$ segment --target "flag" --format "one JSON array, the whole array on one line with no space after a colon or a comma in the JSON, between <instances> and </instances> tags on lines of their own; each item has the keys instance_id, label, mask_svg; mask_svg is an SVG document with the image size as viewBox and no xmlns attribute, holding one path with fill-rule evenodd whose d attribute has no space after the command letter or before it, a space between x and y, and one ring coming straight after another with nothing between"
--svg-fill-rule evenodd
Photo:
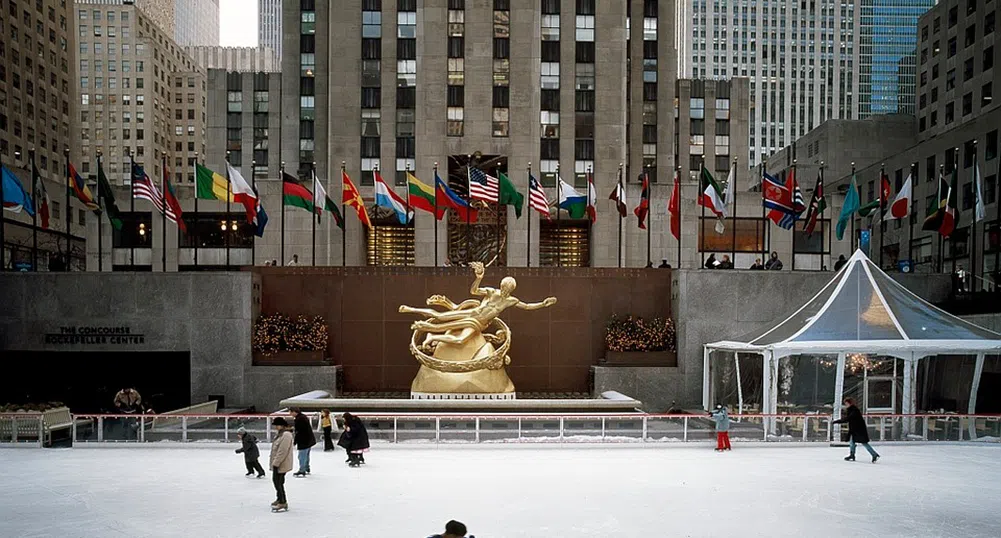
<instances>
[{"instance_id":1,"label":"flag","mask_svg":"<svg viewBox=\"0 0 1001 538\"><path fill-rule=\"evenodd\" d=\"M851 182L845 197L844 203L836 227L836 236L838 240L843 240L844 232L850 220L854 218L854 214L858 210L860 202L856 179L853 173Z\"/></svg>"},{"instance_id":2,"label":"flag","mask_svg":"<svg viewBox=\"0 0 1001 538\"><path fill-rule=\"evenodd\" d=\"M940 172L938 182L938 186L935 209L927 216L922 225L922 230L927 231L940 231L944 215L948 204L948 200L951 195L951 187Z\"/></svg>"},{"instance_id":3,"label":"flag","mask_svg":"<svg viewBox=\"0 0 1001 538\"><path fill-rule=\"evenodd\" d=\"M735 191L736 169L736 162L731 167L728 174L727 181L723 198L724 204L722 211L722 218L735 217Z\"/></svg>"},{"instance_id":4,"label":"flag","mask_svg":"<svg viewBox=\"0 0 1001 538\"><path fill-rule=\"evenodd\" d=\"M764 206L770 209L766 217L784 229L791 229L800 215L806 208L803 200L802 193L795 179L795 169L791 169L784 185L780 184L777 179L766 173L764 174L765 196Z\"/></svg>"},{"instance_id":5,"label":"flag","mask_svg":"<svg viewBox=\"0 0 1001 538\"><path fill-rule=\"evenodd\" d=\"M460 220L464 221L473 222L477 221L478 217L478 211L470 206L470 204L449 188L441 178L435 173L435 180L436 194L439 208L443 210L451 208L457 212Z\"/></svg>"},{"instance_id":6,"label":"flag","mask_svg":"<svg viewBox=\"0 0 1001 538\"><path fill-rule=\"evenodd\" d=\"M69 168L68 187L80 201L84 204L86 208L96 212L100 209L94 197L84 181L76 171L73 165L69 163Z\"/></svg>"},{"instance_id":7,"label":"flag","mask_svg":"<svg viewBox=\"0 0 1001 538\"><path fill-rule=\"evenodd\" d=\"M347 205L355 208L359 220L369 229L373 227L365 206L364 201L358 190L350 179L346 172L342 171L342 202Z\"/></svg>"},{"instance_id":8,"label":"flag","mask_svg":"<svg viewBox=\"0 0 1001 538\"><path fill-rule=\"evenodd\" d=\"M256 194L249 183L243 177L239 171L227 163L227 167L229 175L230 195L231 201L243 205L245 209L248 223L253 223L256 212L257 204L257 199Z\"/></svg>"},{"instance_id":9,"label":"flag","mask_svg":"<svg viewBox=\"0 0 1001 538\"><path fill-rule=\"evenodd\" d=\"M586 213L587 202L587 198L578 192L561 178L557 177L560 186L559 193L558 207L566 210L571 218L579 219L584 217Z\"/></svg>"},{"instance_id":10,"label":"flag","mask_svg":"<svg viewBox=\"0 0 1001 538\"><path fill-rule=\"evenodd\" d=\"M524 195L517 190L513 184L505 174L499 173L499 204L506 205L513 205L515 209L516 219L521 217L524 204Z\"/></svg>"},{"instance_id":11,"label":"flag","mask_svg":"<svg viewBox=\"0 0 1001 538\"><path fill-rule=\"evenodd\" d=\"M718 217L726 217L726 210L721 187L703 163L701 171L701 183L702 191L699 196L697 204L705 207L714 213Z\"/></svg>"},{"instance_id":12,"label":"flag","mask_svg":"<svg viewBox=\"0 0 1001 538\"><path fill-rule=\"evenodd\" d=\"M670 214L670 226L672 235L680 241L681 214L680 213L680 173L676 171L674 179L674 184L671 197L668 206L668 211Z\"/></svg>"},{"instance_id":13,"label":"flag","mask_svg":"<svg viewBox=\"0 0 1001 538\"><path fill-rule=\"evenodd\" d=\"M286 173L282 173L283 187L283 205L298 207L310 212L314 212L313 194L294 177Z\"/></svg>"},{"instance_id":14,"label":"flag","mask_svg":"<svg viewBox=\"0 0 1001 538\"><path fill-rule=\"evenodd\" d=\"M337 227L343 230L344 226L344 219L339 206L326 194L323 209L331 213L335 220Z\"/></svg>"},{"instance_id":15,"label":"flag","mask_svg":"<svg viewBox=\"0 0 1001 538\"><path fill-rule=\"evenodd\" d=\"M164 197L159 190L139 164L133 164L132 171L132 198L143 199L150 201L158 212L162 214L166 211L166 218L172 222L176 222L176 217L171 207L165 205Z\"/></svg>"},{"instance_id":16,"label":"flag","mask_svg":"<svg viewBox=\"0 0 1001 538\"><path fill-rule=\"evenodd\" d=\"M824 195L823 175L819 172L813 194L806 217L806 226L805 230L808 238L811 237L815 230L819 215L826 209L826 201Z\"/></svg>"},{"instance_id":17,"label":"flag","mask_svg":"<svg viewBox=\"0 0 1001 538\"><path fill-rule=\"evenodd\" d=\"M890 220L902 219L910 215L912 192L912 178L910 174L891 204L889 213L883 218Z\"/></svg>"},{"instance_id":18,"label":"flag","mask_svg":"<svg viewBox=\"0 0 1001 538\"><path fill-rule=\"evenodd\" d=\"M0 167L0 175L2 175L2 181L3 197L2 204L4 210L19 213L23 210L30 216L35 216L35 211L31 200L20 181L11 170L5 167Z\"/></svg>"},{"instance_id":19,"label":"flag","mask_svg":"<svg viewBox=\"0 0 1001 538\"><path fill-rule=\"evenodd\" d=\"M641 174L642 188L639 206L634 209L634 213L638 219L638 225L640 229L647 229L646 221L649 210L650 194L650 188L649 177L647 173Z\"/></svg>"},{"instance_id":20,"label":"flag","mask_svg":"<svg viewBox=\"0 0 1001 538\"><path fill-rule=\"evenodd\" d=\"M982 193L982 181L979 168L979 164L975 162L974 169L974 184L975 206L975 223L982 221L986 218L986 213Z\"/></svg>"},{"instance_id":21,"label":"flag","mask_svg":"<svg viewBox=\"0 0 1001 538\"><path fill-rule=\"evenodd\" d=\"M326 204L326 200L328 197L325 189L322 183L316 175L315 170L311 172L313 187L312 210L316 218L317 223L321 222L321 216Z\"/></svg>"},{"instance_id":22,"label":"flag","mask_svg":"<svg viewBox=\"0 0 1001 538\"><path fill-rule=\"evenodd\" d=\"M621 218L625 218L627 214L627 210L626 193L620 180L616 185L612 192L608 198L616 203L616 207Z\"/></svg>"},{"instance_id":23,"label":"flag","mask_svg":"<svg viewBox=\"0 0 1001 538\"><path fill-rule=\"evenodd\" d=\"M499 198L499 182L497 178L490 176L477 168L472 167L468 167L468 191L470 199L475 199L484 201L497 203Z\"/></svg>"},{"instance_id":24,"label":"flag","mask_svg":"<svg viewBox=\"0 0 1001 538\"><path fill-rule=\"evenodd\" d=\"M407 171L408 187L408 198L411 208L419 209L431 213L435 215L436 220L441 220L445 212L444 208L437 206L435 191L432 187L422 182L415 176Z\"/></svg>"},{"instance_id":25,"label":"flag","mask_svg":"<svg viewBox=\"0 0 1001 538\"><path fill-rule=\"evenodd\" d=\"M265 228L268 222L268 216L264 208L259 196L257 198L257 205L255 209L255 216L253 224L255 225L255 235L258 237L263 237L264 235Z\"/></svg>"},{"instance_id":26,"label":"flag","mask_svg":"<svg viewBox=\"0 0 1001 538\"><path fill-rule=\"evenodd\" d=\"M408 224L412 213L407 206L405 201L383 180L378 170L374 170L375 182L375 202L377 206L385 207L394 211L400 223L404 225Z\"/></svg>"},{"instance_id":27,"label":"flag","mask_svg":"<svg viewBox=\"0 0 1001 538\"><path fill-rule=\"evenodd\" d=\"M33 198L33 205L38 204L37 211L42 229L48 229L50 216L49 212L48 197L42 180L37 168L33 157L32 156Z\"/></svg>"},{"instance_id":28,"label":"flag","mask_svg":"<svg viewBox=\"0 0 1001 538\"><path fill-rule=\"evenodd\" d=\"M104 172L101 162L99 160L98 165L98 192L102 203L103 201L103 209L112 225L115 230L121 230L123 223L121 219L121 212L117 205L111 185Z\"/></svg>"},{"instance_id":29,"label":"flag","mask_svg":"<svg viewBox=\"0 0 1001 538\"><path fill-rule=\"evenodd\" d=\"M196 163L196 197L200 199L228 201L231 202L235 201L228 185L229 183L225 177L201 165Z\"/></svg>"},{"instance_id":30,"label":"flag","mask_svg":"<svg viewBox=\"0 0 1001 538\"><path fill-rule=\"evenodd\" d=\"M538 180L530 174L529 179L530 207L543 215L548 219L550 218L549 203L545 192Z\"/></svg>"},{"instance_id":31,"label":"flag","mask_svg":"<svg viewBox=\"0 0 1001 538\"><path fill-rule=\"evenodd\" d=\"M183 212L173 187L169 180L169 173L166 164L166 158L163 163L164 204L172 212L175 217L173 220L178 227L182 232L186 233L186 225L183 219Z\"/></svg>"},{"instance_id":32,"label":"flag","mask_svg":"<svg viewBox=\"0 0 1001 538\"><path fill-rule=\"evenodd\" d=\"M596 221L596 202L597 196L593 178L593 173L588 172L587 176L588 180L587 203L586 211L589 219L593 225Z\"/></svg>"},{"instance_id":33,"label":"flag","mask_svg":"<svg viewBox=\"0 0 1001 538\"><path fill-rule=\"evenodd\" d=\"M885 173L881 172L880 194L879 198L880 202L880 210L885 209L886 205L887 204L892 193L891 188L890 182L888 177Z\"/></svg>"}]
</instances>

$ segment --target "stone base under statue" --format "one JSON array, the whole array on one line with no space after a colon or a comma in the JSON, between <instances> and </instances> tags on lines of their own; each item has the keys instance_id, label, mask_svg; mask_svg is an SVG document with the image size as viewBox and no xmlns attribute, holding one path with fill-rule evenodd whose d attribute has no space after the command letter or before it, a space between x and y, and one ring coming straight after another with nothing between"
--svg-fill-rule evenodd
<instances>
[{"instance_id":1,"label":"stone base under statue","mask_svg":"<svg viewBox=\"0 0 1001 538\"><path fill-rule=\"evenodd\" d=\"M481 393L473 394L447 393L449 394L437 393L431 393L411 392L411 399L414 400L516 400L516 393L486 394Z\"/></svg>"}]
</instances>

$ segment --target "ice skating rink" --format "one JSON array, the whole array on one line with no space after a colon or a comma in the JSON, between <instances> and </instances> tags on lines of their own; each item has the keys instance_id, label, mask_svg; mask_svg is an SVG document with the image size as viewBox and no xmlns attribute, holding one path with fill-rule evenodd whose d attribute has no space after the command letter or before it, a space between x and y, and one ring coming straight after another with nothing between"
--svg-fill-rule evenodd
<instances>
[{"instance_id":1,"label":"ice skating rink","mask_svg":"<svg viewBox=\"0 0 1001 538\"><path fill-rule=\"evenodd\" d=\"M875 445L884 458L873 466L860 448L858 463L843 462L847 449L815 446L736 445L732 453L717 454L707 445L661 446L441 447L376 446L363 469L347 469L343 452L312 451L313 475L305 479L288 478L289 513L272 514L268 506L275 496L270 479L248 479L236 444L226 447L26 449L0 449L0 537L321 537L421 538L441 531L447 519L462 520L478 538L635 536L644 537L716 536L863 537L1001 537L1001 445ZM262 442L262 460L267 466L267 450Z\"/></svg>"}]
</instances>

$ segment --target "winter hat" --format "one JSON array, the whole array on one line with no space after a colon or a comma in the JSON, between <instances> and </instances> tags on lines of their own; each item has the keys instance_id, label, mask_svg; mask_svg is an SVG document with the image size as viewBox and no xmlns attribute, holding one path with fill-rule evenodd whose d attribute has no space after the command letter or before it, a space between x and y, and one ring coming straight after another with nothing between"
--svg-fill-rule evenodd
<instances>
[{"instance_id":1,"label":"winter hat","mask_svg":"<svg viewBox=\"0 0 1001 538\"><path fill-rule=\"evenodd\" d=\"M723 406L720 404L719 403L716 407L716 409L722 409Z\"/></svg>"},{"instance_id":2,"label":"winter hat","mask_svg":"<svg viewBox=\"0 0 1001 538\"><path fill-rule=\"evenodd\" d=\"M242 426L238 428L237 433L240 434L244 434L246 433L246 429Z\"/></svg>"},{"instance_id":3,"label":"winter hat","mask_svg":"<svg viewBox=\"0 0 1001 538\"><path fill-rule=\"evenodd\" d=\"M274 419L273 424L275 426L286 427L287 423L285 419L281 417L277 417L279 418Z\"/></svg>"}]
</instances>

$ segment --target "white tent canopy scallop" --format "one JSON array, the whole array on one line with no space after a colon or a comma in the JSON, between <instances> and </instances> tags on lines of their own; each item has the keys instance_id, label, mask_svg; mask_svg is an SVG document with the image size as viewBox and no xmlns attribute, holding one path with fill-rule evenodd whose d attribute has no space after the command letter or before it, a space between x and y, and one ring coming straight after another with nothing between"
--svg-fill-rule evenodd
<instances>
[{"instance_id":1,"label":"white tent canopy scallop","mask_svg":"<svg viewBox=\"0 0 1001 538\"><path fill-rule=\"evenodd\" d=\"M799 354L837 354L838 361L834 402L842 401L844 358L850 353L890 356L904 360L903 413L913 413L916 393L914 380L918 362L924 358L940 354L957 355L973 355L977 357L970 404L972 414L985 354L1001 353L1001 334L983 328L952 315L923 300L892 279L858 250L828 284L794 313L768 329L733 340L718 341L704 345L704 366L703 403L707 409L710 402L711 351L760 354L764 362L763 413L774 414L777 410L778 359ZM835 406L834 415L840 416L839 409Z\"/></svg>"}]
</instances>

